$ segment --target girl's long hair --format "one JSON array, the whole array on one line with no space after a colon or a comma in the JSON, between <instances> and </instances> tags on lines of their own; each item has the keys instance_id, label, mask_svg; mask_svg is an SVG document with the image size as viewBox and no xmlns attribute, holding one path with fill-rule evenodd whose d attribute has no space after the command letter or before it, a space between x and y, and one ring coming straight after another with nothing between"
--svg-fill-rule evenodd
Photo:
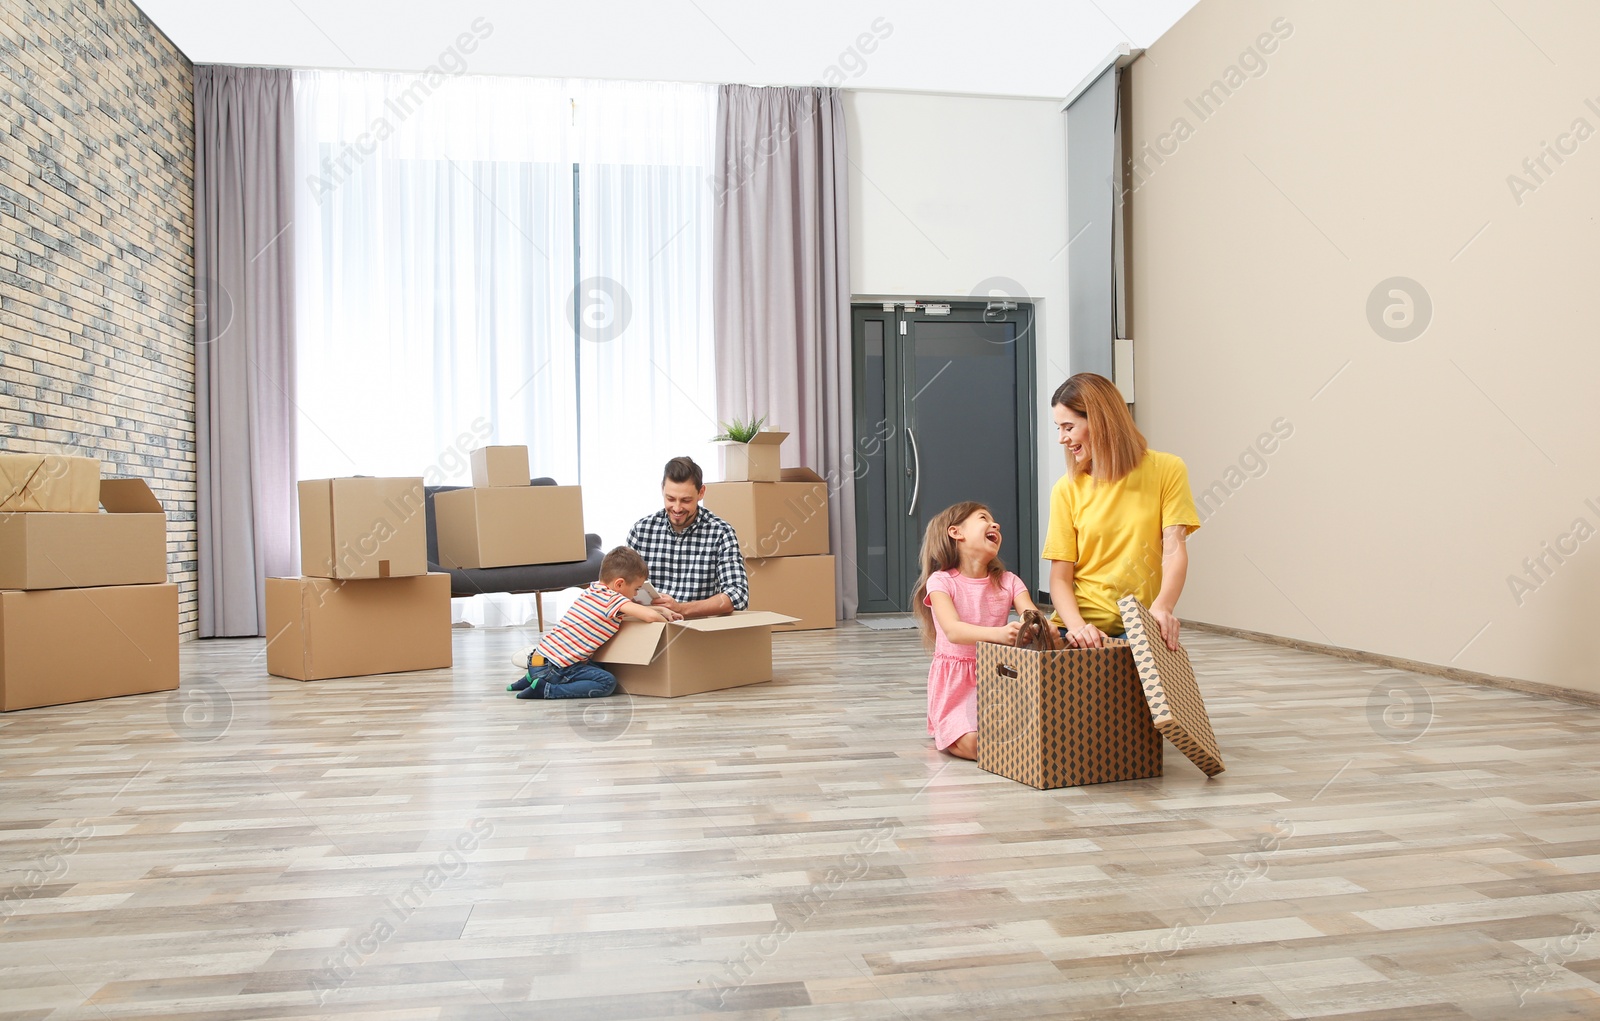
<instances>
[{"instance_id":1,"label":"girl's long hair","mask_svg":"<svg viewBox=\"0 0 1600 1021\"><path fill-rule=\"evenodd\" d=\"M928 580L933 574L959 567L960 557L958 543L949 534L950 527L959 525L973 514L981 511L992 514L988 507L982 503L967 501L950 506L930 520L926 530L919 557L921 573L912 596L912 609L919 626L925 646L933 648L936 639L931 608L925 605ZM998 589L1006 568L997 556L991 562L988 569L990 582Z\"/></svg>"},{"instance_id":2,"label":"girl's long hair","mask_svg":"<svg viewBox=\"0 0 1600 1021\"><path fill-rule=\"evenodd\" d=\"M1135 424L1121 393L1109 379L1094 373L1079 373L1068 378L1053 394L1051 405L1065 407L1086 418L1089 432L1090 475L1098 481L1114 482L1123 478L1140 464L1148 448L1145 438ZM1064 446L1068 478L1076 478L1082 471Z\"/></svg>"}]
</instances>

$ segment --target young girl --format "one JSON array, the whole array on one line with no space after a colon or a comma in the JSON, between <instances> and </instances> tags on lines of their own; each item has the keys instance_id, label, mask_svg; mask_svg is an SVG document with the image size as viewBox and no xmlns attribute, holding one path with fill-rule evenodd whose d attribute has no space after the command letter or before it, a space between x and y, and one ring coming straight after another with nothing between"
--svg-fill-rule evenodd
<instances>
[{"instance_id":1,"label":"young girl","mask_svg":"<svg viewBox=\"0 0 1600 1021\"><path fill-rule=\"evenodd\" d=\"M947 508L929 522L921 552L922 575L913 594L913 607L927 644L935 650L928 680L928 727L938 749L968 760L977 758L976 643L982 641L1009 645L1014 643L1021 623L1006 623L1013 607L1020 612L1036 608L1021 578L1005 570L997 555L1002 540L1000 529L985 505L967 501Z\"/></svg>"}]
</instances>

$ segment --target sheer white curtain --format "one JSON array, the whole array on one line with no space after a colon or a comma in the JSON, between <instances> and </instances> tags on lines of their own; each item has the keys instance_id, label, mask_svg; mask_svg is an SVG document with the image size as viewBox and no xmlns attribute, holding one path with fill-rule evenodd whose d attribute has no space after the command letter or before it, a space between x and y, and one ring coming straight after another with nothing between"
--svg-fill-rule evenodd
<instances>
[{"instance_id":1,"label":"sheer white curtain","mask_svg":"<svg viewBox=\"0 0 1600 1021\"><path fill-rule=\"evenodd\" d=\"M717 90L711 86L469 76L446 77L314 71L296 73L299 465L301 476L423 474L430 483L465 483L467 450L483 443L526 443L533 473L583 485L586 526L609 546L621 543L631 522L659 507L659 471L667 458L683 453L712 465L715 397L711 303L712 174Z\"/></svg>"}]
</instances>

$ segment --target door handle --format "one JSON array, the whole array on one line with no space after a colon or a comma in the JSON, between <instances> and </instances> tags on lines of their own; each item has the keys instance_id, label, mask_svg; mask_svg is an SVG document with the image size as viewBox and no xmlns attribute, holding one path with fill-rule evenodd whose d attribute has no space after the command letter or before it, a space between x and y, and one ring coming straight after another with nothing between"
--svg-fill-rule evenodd
<instances>
[{"instance_id":1,"label":"door handle","mask_svg":"<svg viewBox=\"0 0 1600 1021\"><path fill-rule=\"evenodd\" d=\"M913 457L913 467L911 471L914 480L912 493L906 516L911 517L915 515L920 487L920 457L913 429L907 426L907 435L910 440Z\"/></svg>"}]
</instances>

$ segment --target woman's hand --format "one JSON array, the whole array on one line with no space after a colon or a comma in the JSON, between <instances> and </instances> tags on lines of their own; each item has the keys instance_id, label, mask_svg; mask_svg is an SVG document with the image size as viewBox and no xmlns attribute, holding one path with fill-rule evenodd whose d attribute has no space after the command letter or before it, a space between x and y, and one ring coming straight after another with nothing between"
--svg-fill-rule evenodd
<instances>
[{"instance_id":1,"label":"woman's hand","mask_svg":"<svg viewBox=\"0 0 1600 1021\"><path fill-rule=\"evenodd\" d=\"M1169 649L1175 651L1179 648L1180 620L1169 610L1152 606L1149 612L1160 628L1161 637Z\"/></svg>"},{"instance_id":2,"label":"woman's hand","mask_svg":"<svg viewBox=\"0 0 1600 1021\"><path fill-rule=\"evenodd\" d=\"M1100 648L1104 647L1106 635L1094 625L1085 623L1081 627L1069 630L1066 641L1068 646L1072 648Z\"/></svg>"}]
</instances>

